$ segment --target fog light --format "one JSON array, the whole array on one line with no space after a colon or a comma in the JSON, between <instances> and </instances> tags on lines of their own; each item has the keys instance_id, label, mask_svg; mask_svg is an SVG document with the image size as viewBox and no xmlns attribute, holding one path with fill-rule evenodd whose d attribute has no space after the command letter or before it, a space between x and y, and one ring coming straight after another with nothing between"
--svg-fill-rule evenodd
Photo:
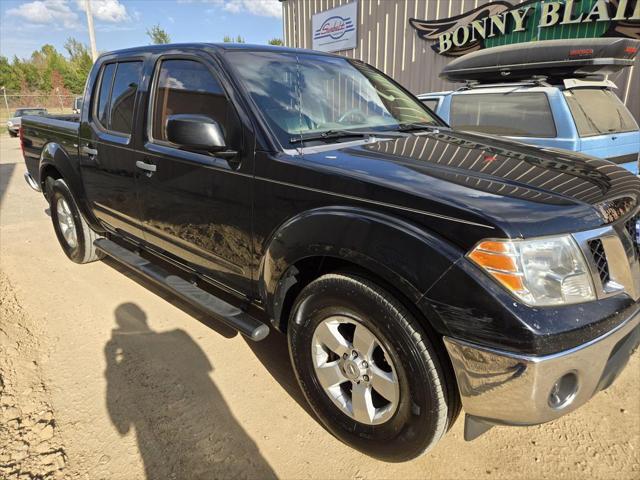
<instances>
[{"instance_id":1,"label":"fog light","mask_svg":"<svg viewBox=\"0 0 640 480\"><path fill-rule=\"evenodd\" d=\"M556 381L551 389L548 400L549 406L554 409L561 409L571 404L575 398L578 388L578 376L574 373L567 373L561 377Z\"/></svg>"}]
</instances>

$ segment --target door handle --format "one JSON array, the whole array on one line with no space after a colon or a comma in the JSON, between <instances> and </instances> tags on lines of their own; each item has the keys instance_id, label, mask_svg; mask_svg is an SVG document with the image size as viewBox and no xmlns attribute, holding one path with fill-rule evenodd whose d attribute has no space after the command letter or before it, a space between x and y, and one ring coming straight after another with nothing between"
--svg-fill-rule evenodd
<instances>
[{"instance_id":1,"label":"door handle","mask_svg":"<svg viewBox=\"0 0 640 480\"><path fill-rule=\"evenodd\" d=\"M82 153L85 154L89 156L97 156L98 152L98 150L87 145L83 145L81 149Z\"/></svg>"},{"instance_id":2,"label":"door handle","mask_svg":"<svg viewBox=\"0 0 640 480\"><path fill-rule=\"evenodd\" d=\"M144 161L136 161L136 165L139 169L144 170L148 172L156 172L156 165L151 164L143 162Z\"/></svg>"}]
</instances>

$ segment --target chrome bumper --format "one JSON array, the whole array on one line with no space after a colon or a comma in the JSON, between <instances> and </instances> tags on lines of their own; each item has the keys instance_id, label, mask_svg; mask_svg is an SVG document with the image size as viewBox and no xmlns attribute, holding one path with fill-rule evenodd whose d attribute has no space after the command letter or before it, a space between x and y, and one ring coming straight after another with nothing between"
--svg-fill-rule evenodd
<instances>
[{"instance_id":1,"label":"chrome bumper","mask_svg":"<svg viewBox=\"0 0 640 480\"><path fill-rule=\"evenodd\" d=\"M576 409L585 403L599 391L608 387L624 367L631 353L640 344L640 306L636 305L630 316L620 325L606 334L587 343L566 351L539 357L514 354L482 347L451 338L445 337L445 344L453 365L465 413L474 420L490 425L498 424L509 425L533 425L550 421ZM564 377L563 381L554 389L557 381Z\"/></svg>"},{"instance_id":2,"label":"chrome bumper","mask_svg":"<svg viewBox=\"0 0 640 480\"><path fill-rule=\"evenodd\" d=\"M29 172L25 172L24 175L25 180L30 187L34 190L41 193L41 189L37 182L32 177Z\"/></svg>"}]
</instances>

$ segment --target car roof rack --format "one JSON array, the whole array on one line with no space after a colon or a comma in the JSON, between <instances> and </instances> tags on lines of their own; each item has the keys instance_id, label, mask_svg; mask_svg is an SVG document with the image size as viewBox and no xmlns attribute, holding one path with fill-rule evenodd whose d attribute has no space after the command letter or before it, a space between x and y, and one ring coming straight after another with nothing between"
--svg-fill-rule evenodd
<instances>
[{"instance_id":1,"label":"car roof rack","mask_svg":"<svg viewBox=\"0 0 640 480\"><path fill-rule=\"evenodd\" d=\"M561 83L566 78L577 78L602 80L626 67L632 66L640 45L640 41L627 38L597 38L591 39L554 40L531 42L495 47L470 53L455 60L444 67L440 75L443 79L454 82L462 82L472 86L488 83L539 82L538 77L545 77L545 81L551 83Z\"/></svg>"},{"instance_id":2,"label":"car roof rack","mask_svg":"<svg viewBox=\"0 0 640 480\"><path fill-rule=\"evenodd\" d=\"M530 85L548 87L553 86L548 81L547 77L543 75L535 75L530 78L519 80L515 82L506 81L493 83L483 83L477 80L467 80L463 86L459 87L456 91L461 91L482 88L502 87L509 86L525 86Z\"/></svg>"}]
</instances>

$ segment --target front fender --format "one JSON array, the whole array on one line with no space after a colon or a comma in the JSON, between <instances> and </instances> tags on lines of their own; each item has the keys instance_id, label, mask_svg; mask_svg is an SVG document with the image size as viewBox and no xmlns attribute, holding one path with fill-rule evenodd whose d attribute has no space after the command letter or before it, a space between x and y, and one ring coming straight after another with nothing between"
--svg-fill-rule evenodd
<instances>
[{"instance_id":1,"label":"front fender","mask_svg":"<svg viewBox=\"0 0 640 480\"><path fill-rule=\"evenodd\" d=\"M43 148L40 156L39 167L39 178L43 193L46 191L44 183L45 178L44 173L47 168L52 167L63 177L75 199L77 204L83 215L92 228L98 231L102 230L100 224L93 214L86 201L86 196L79 169L79 163L76 156L75 162L62 146L54 142L49 142Z\"/></svg>"},{"instance_id":2,"label":"front fender","mask_svg":"<svg viewBox=\"0 0 640 480\"><path fill-rule=\"evenodd\" d=\"M340 259L363 268L381 278L402 292L408 299L417 304L424 293L463 255L461 251L438 236L403 219L360 208L346 207L325 207L305 212L289 220L278 229L269 241L260 265L259 290L268 313L278 326L286 292L296 282L294 277L297 263L312 257L328 257Z\"/></svg>"}]
</instances>

